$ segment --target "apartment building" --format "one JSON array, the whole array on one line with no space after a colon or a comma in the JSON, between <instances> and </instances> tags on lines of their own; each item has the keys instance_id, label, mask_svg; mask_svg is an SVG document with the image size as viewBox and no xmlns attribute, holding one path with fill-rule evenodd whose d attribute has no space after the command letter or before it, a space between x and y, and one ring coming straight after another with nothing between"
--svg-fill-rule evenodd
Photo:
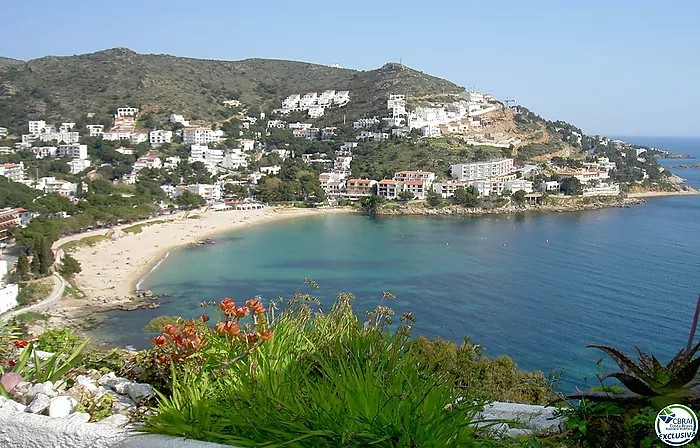
<instances>
[{"instance_id":1,"label":"apartment building","mask_svg":"<svg viewBox=\"0 0 700 448\"><path fill-rule=\"evenodd\" d=\"M218 143L223 136L223 130L214 130L198 127L200 128L187 128L183 129L183 144L189 145L213 143Z\"/></svg>"},{"instance_id":2,"label":"apartment building","mask_svg":"<svg viewBox=\"0 0 700 448\"><path fill-rule=\"evenodd\" d=\"M122 107L117 109L115 116L116 117L134 117L138 114L139 110L138 108L135 108L127 106L126 107Z\"/></svg>"},{"instance_id":3,"label":"apartment building","mask_svg":"<svg viewBox=\"0 0 700 448\"><path fill-rule=\"evenodd\" d=\"M354 178L346 180L346 195L350 197L366 197L372 195L372 187L378 182L372 179L360 178Z\"/></svg>"},{"instance_id":4,"label":"apartment building","mask_svg":"<svg viewBox=\"0 0 700 448\"><path fill-rule=\"evenodd\" d=\"M44 146L42 147L33 147L29 150L35 154L36 159L41 159L49 157L55 157L57 153L57 147L51 146Z\"/></svg>"},{"instance_id":5,"label":"apartment building","mask_svg":"<svg viewBox=\"0 0 700 448\"><path fill-rule=\"evenodd\" d=\"M104 133L104 125L95 124L91 124L89 125L85 125L88 130L90 137L99 137L103 135Z\"/></svg>"},{"instance_id":6,"label":"apartment building","mask_svg":"<svg viewBox=\"0 0 700 448\"><path fill-rule=\"evenodd\" d=\"M88 155L87 150L87 145L81 144L66 144L58 146L56 154L59 157L69 157L75 159L87 159Z\"/></svg>"},{"instance_id":7,"label":"apartment building","mask_svg":"<svg viewBox=\"0 0 700 448\"><path fill-rule=\"evenodd\" d=\"M160 130L154 130L149 133L149 141L151 146L156 147L161 145L165 143L171 143L173 134L172 131Z\"/></svg>"},{"instance_id":8,"label":"apartment building","mask_svg":"<svg viewBox=\"0 0 700 448\"><path fill-rule=\"evenodd\" d=\"M504 177L510 175L514 172L513 158L504 158L483 162L477 162L451 165L451 176L456 179L464 181L484 179L490 179L496 177Z\"/></svg>"},{"instance_id":9,"label":"apartment building","mask_svg":"<svg viewBox=\"0 0 700 448\"><path fill-rule=\"evenodd\" d=\"M392 179L382 179L377 184L377 195L384 198L391 199L396 199L400 191L399 186L399 182Z\"/></svg>"},{"instance_id":10,"label":"apartment building","mask_svg":"<svg viewBox=\"0 0 700 448\"><path fill-rule=\"evenodd\" d=\"M18 182L24 180L25 176L25 171L24 166L22 161L20 161L19 164L15 164L11 163L0 164L0 176L3 176L13 181Z\"/></svg>"},{"instance_id":11,"label":"apartment building","mask_svg":"<svg viewBox=\"0 0 700 448\"><path fill-rule=\"evenodd\" d=\"M79 173L83 171L91 166L91 160L85 159L75 158L67 163L70 169L70 174L75 174Z\"/></svg>"}]
</instances>

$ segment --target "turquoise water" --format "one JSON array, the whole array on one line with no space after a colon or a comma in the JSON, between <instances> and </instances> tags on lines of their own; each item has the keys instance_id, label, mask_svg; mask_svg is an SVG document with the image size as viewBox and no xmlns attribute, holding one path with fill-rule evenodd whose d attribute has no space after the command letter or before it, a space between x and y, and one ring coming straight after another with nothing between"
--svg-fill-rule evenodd
<instances>
[{"instance_id":1,"label":"turquoise water","mask_svg":"<svg viewBox=\"0 0 700 448\"><path fill-rule=\"evenodd\" d=\"M291 295L307 277L320 284L317 294L327 306L339 291L355 293L360 310L373 309L385 289L398 297L392 305L398 313L410 311L418 316L415 332L460 341L465 334L486 348L486 355L509 354L523 369L565 369L560 389L567 391L584 385L580 377L594 373L597 353L585 344L605 343L630 351L636 343L666 360L685 344L696 299L700 291L700 197L651 198L646 204L632 208L557 214L524 214L494 217L460 218L329 216L266 224L219 238L216 245L175 251L143 284L157 294L169 293L160 309L108 313L105 326L97 330L97 336L122 345L147 346L149 337L140 330L151 319L159 315L199 315L198 302L229 297L240 300L259 295L268 300ZM700 170L676 170L692 184L700 188ZM700 139L682 151L700 150ZM656 144L675 152L681 149Z\"/></svg>"}]
</instances>

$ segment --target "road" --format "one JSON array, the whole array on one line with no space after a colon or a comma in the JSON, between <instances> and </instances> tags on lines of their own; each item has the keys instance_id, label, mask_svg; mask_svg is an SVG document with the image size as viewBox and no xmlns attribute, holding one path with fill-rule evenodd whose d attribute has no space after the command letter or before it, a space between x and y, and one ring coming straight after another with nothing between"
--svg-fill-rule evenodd
<instances>
[{"instance_id":1,"label":"road","mask_svg":"<svg viewBox=\"0 0 700 448\"><path fill-rule=\"evenodd\" d=\"M54 273L53 276L54 282L54 286L52 291L48 298L30 306L19 309L10 311L1 316L0 317L0 321L7 321L21 314L31 311L38 311L47 308L61 298L65 289L65 281L58 273Z\"/></svg>"}]
</instances>

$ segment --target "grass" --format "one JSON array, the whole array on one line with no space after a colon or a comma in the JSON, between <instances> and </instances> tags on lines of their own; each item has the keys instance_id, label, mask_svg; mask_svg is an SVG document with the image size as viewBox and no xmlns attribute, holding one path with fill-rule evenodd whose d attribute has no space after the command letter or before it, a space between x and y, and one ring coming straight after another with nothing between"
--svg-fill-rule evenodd
<instances>
[{"instance_id":1,"label":"grass","mask_svg":"<svg viewBox=\"0 0 700 448\"><path fill-rule=\"evenodd\" d=\"M67 295L77 300L80 300L85 298L84 294L80 290L73 282L71 279L67 279L64 291L64 296Z\"/></svg>"},{"instance_id":2,"label":"grass","mask_svg":"<svg viewBox=\"0 0 700 448\"><path fill-rule=\"evenodd\" d=\"M190 215L186 218L189 219L200 219L201 217L201 215L193 214L195 215Z\"/></svg>"},{"instance_id":3,"label":"grass","mask_svg":"<svg viewBox=\"0 0 700 448\"><path fill-rule=\"evenodd\" d=\"M51 292L53 288L53 282L51 278L48 278L20 284L19 293L16 301L22 306L30 305L46 298Z\"/></svg>"},{"instance_id":4,"label":"grass","mask_svg":"<svg viewBox=\"0 0 700 448\"><path fill-rule=\"evenodd\" d=\"M153 220L155 221L151 221L135 225L122 229L123 232L137 234L142 232L144 227L146 227L157 224L162 224L166 222L167 221L159 220Z\"/></svg>"},{"instance_id":5,"label":"grass","mask_svg":"<svg viewBox=\"0 0 700 448\"><path fill-rule=\"evenodd\" d=\"M45 321L50 317L45 314L37 312L30 311L18 315L14 318L16 321L27 324L33 324L38 322Z\"/></svg>"},{"instance_id":6,"label":"grass","mask_svg":"<svg viewBox=\"0 0 700 448\"><path fill-rule=\"evenodd\" d=\"M67 242L59 247L65 252L71 252L81 247L90 247L95 245L101 242L109 240L109 238L103 235L95 235L76 240Z\"/></svg>"}]
</instances>

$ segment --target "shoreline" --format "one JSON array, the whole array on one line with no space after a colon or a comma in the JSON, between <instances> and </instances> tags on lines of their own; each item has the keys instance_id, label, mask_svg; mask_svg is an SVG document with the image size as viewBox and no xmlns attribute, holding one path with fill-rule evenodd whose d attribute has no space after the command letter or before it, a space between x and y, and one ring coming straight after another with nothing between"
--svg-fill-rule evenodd
<instances>
[{"instance_id":1,"label":"shoreline","mask_svg":"<svg viewBox=\"0 0 700 448\"><path fill-rule=\"evenodd\" d=\"M649 198L656 197L679 196L685 196L700 195L700 190L682 190L678 191L656 191L636 192L632 192L628 193L628 198Z\"/></svg>"},{"instance_id":2,"label":"shoreline","mask_svg":"<svg viewBox=\"0 0 700 448\"><path fill-rule=\"evenodd\" d=\"M83 271L72 280L86 297L79 300L67 295L46 312L51 316L49 322L63 326L67 324L80 328L91 327L95 319L94 314L117 309L129 310L145 307L158 307L151 299L136 297L136 285L140 286L164 261L172 251L214 236L254 226L295 218L354 212L348 208L306 209L302 208L278 207L259 210L190 212L189 215L199 215L195 219L187 218L188 214L179 214L173 217L163 217L69 236L58 240L53 247L58 248L68 242L92 236L105 235L109 232L115 232L117 237L100 242L92 246L81 246L70 253L81 263ZM125 233L121 229L146 224L150 221L166 221L144 226L140 233Z\"/></svg>"}]
</instances>

